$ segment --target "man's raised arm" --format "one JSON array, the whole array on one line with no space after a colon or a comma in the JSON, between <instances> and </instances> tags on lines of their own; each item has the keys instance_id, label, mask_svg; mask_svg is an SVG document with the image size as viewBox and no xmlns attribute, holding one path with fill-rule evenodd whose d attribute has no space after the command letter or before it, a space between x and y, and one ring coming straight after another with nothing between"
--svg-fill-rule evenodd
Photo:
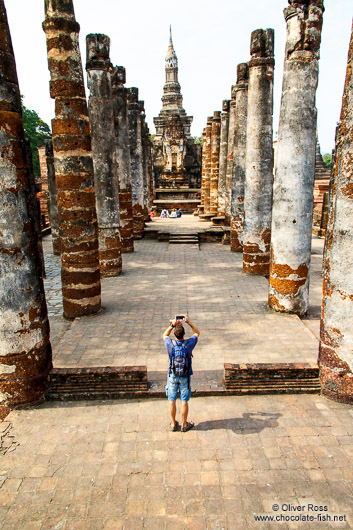
<instances>
[{"instance_id":1,"label":"man's raised arm","mask_svg":"<svg viewBox=\"0 0 353 530\"><path fill-rule=\"evenodd\" d=\"M194 334L199 338L200 332L197 327L193 324L191 322L188 317L189 316L185 316L184 319L184 320L191 328Z\"/></svg>"}]
</instances>

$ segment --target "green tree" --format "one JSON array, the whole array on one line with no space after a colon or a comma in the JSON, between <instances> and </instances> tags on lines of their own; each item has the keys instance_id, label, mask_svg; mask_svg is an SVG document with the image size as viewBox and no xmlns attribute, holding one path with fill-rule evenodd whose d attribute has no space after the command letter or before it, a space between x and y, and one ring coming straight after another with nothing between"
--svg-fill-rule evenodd
<instances>
[{"instance_id":1,"label":"green tree","mask_svg":"<svg viewBox=\"0 0 353 530\"><path fill-rule=\"evenodd\" d=\"M332 155L328 153L324 154L323 153L322 158L324 163L326 167L331 167L332 163Z\"/></svg>"},{"instance_id":2,"label":"green tree","mask_svg":"<svg viewBox=\"0 0 353 530\"><path fill-rule=\"evenodd\" d=\"M203 142L202 140L202 136L198 137L199 136L194 136L194 144L200 144L202 147Z\"/></svg>"},{"instance_id":3,"label":"green tree","mask_svg":"<svg viewBox=\"0 0 353 530\"><path fill-rule=\"evenodd\" d=\"M38 147L42 147L46 138L51 138L51 132L49 126L41 119L36 111L27 109L23 103L23 96L21 96L22 104L22 110L24 130L26 138L30 141L30 143L33 161L33 168L35 177L40 177L40 171L38 151Z\"/></svg>"}]
</instances>

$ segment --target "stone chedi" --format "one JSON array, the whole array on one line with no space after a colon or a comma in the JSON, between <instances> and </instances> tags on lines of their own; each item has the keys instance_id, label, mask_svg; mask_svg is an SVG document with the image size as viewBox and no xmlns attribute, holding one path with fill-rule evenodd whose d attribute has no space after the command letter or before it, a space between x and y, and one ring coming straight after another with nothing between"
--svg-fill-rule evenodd
<instances>
[{"instance_id":1,"label":"stone chedi","mask_svg":"<svg viewBox=\"0 0 353 530\"><path fill-rule=\"evenodd\" d=\"M90 92L88 107L92 138L92 148L94 171L94 181L98 227L100 272L102 276L114 276L120 274L122 269L120 226L118 178L118 170L116 160L116 143L114 129L114 118L111 81L111 65L109 56L110 40L108 36L100 34L91 34L86 36L87 56L86 68L88 76L88 85Z\"/></svg>"},{"instance_id":2,"label":"stone chedi","mask_svg":"<svg viewBox=\"0 0 353 530\"><path fill-rule=\"evenodd\" d=\"M187 115L182 105L183 101L178 80L178 60L173 45L171 32L170 39L165 62L166 82L164 86L164 94L162 98L162 109L158 117L154 118L156 133L153 143L154 174L156 187L163 188L201 188L201 157L200 146L194 144L194 140L191 135L190 129L193 118Z\"/></svg>"},{"instance_id":3,"label":"stone chedi","mask_svg":"<svg viewBox=\"0 0 353 530\"><path fill-rule=\"evenodd\" d=\"M125 68L121 66L117 66L113 70L111 74L114 120L114 127L116 146L116 161L118 168L119 192L120 218L120 230L122 247L121 249L122 253L134 252L133 233L132 193L131 188L131 163L129 143L129 136L127 110L127 88L123 87L126 81L126 73Z\"/></svg>"},{"instance_id":4,"label":"stone chedi","mask_svg":"<svg viewBox=\"0 0 353 530\"><path fill-rule=\"evenodd\" d=\"M237 82L234 88L236 108L234 130L234 142L233 173L231 189L231 238L230 245L231 251L238 252L242 252L243 248L243 231L244 209L244 192L246 168L246 145L247 123L248 91L248 67L247 63L240 63L237 68Z\"/></svg>"},{"instance_id":5,"label":"stone chedi","mask_svg":"<svg viewBox=\"0 0 353 530\"><path fill-rule=\"evenodd\" d=\"M274 180L273 199L269 304L274 310L301 314L305 314L308 308L309 290L309 275L311 252L313 201L316 149L316 111L315 100L319 70L318 66L322 24L323 2L316 0L291 2L284 12L287 24L287 34L277 151L276 172Z\"/></svg>"},{"instance_id":6,"label":"stone chedi","mask_svg":"<svg viewBox=\"0 0 353 530\"><path fill-rule=\"evenodd\" d=\"M352 244L353 236L353 174L352 170L353 150L353 25L352 27L345 85L340 120L336 135L336 150L334 172L334 177L330 187L330 201L331 205L326 235L326 242L324 256L323 281L323 297L321 321L319 361L321 382L323 394L337 400L353 403L353 248Z\"/></svg>"},{"instance_id":7,"label":"stone chedi","mask_svg":"<svg viewBox=\"0 0 353 530\"><path fill-rule=\"evenodd\" d=\"M62 270L62 285L64 316L71 319L79 316L97 313L101 308L101 293L98 251L98 237L95 200L93 167L90 130L78 36L79 26L75 19L74 9L72 0L45 0L45 19L43 26L47 41L48 63L51 76L50 87L50 95L55 101L55 117L52 122L55 173L56 177Z\"/></svg>"},{"instance_id":8,"label":"stone chedi","mask_svg":"<svg viewBox=\"0 0 353 530\"><path fill-rule=\"evenodd\" d=\"M34 220L35 198L31 194L26 153L26 146L23 127L20 96L15 61L4 2L0 0L0 111L0 273L1 277L0 288L1 309L0 314L0 418L4 418L11 408L22 406L37 402L41 399L48 386L48 375L52 366L49 336L49 328L38 243Z\"/></svg>"},{"instance_id":9,"label":"stone chedi","mask_svg":"<svg viewBox=\"0 0 353 530\"><path fill-rule=\"evenodd\" d=\"M273 118L273 83L274 61L274 31L270 29L260 29L252 32L251 37L251 59L248 64L249 68L247 129L246 158L246 175L244 203L243 254L243 271L252 274L262 274L266 275L269 273L270 251L272 200L273 170Z\"/></svg>"}]
</instances>

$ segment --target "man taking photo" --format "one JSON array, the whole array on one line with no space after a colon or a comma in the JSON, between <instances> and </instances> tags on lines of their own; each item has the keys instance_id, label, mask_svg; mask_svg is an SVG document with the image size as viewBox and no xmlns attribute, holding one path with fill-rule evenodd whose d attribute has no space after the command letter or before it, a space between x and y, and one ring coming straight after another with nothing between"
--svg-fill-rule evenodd
<instances>
[{"instance_id":1,"label":"man taking photo","mask_svg":"<svg viewBox=\"0 0 353 530\"><path fill-rule=\"evenodd\" d=\"M192 373L192 352L197 343L200 333L197 327L189 321L188 316L176 316L163 334L163 338L169 357L169 361L168 376L166 388L166 393L169 403L169 410L171 419L170 428L172 431L176 431L178 427L178 423L176 420L176 402L178 391L181 402L181 431L186 432L194 427L194 422L187 422L188 413L189 409L188 404L191 394L191 385L190 380ZM193 332L192 338L184 339L185 331L183 322L187 323L191 328ZM176 339L171 339L169 336L172 330Z\"/></svg>"}]
</instances>

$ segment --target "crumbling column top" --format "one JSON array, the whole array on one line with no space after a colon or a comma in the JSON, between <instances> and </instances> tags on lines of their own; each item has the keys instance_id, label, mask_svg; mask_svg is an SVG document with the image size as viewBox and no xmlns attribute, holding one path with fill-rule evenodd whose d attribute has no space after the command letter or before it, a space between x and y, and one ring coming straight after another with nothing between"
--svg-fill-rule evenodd
<instances>
[{"instance_id":1,"label":"crumbling column top","mask_svg":"<svg viewBox=\"0 0 353 530\"><path fill-rule=\"evenodd\" d=\"M212 121L219 120L221 119L221 111L214 111L214 112L213 116Z\"/></svg>"},{"instance_id":2,"label":"crumbling column top","mask_svg":"<svg viewBox=\"0 0 353 530\"><path fill-rule=\"evenodd\" d=\"M251 59L248 66L254 66L264 64L274 64L274 30L269 28L265 29L258 29L253 31L251 35L251 40L250 49Z\"/></svg>"},{"instance_id":3,"label":"crumbling column top","mask_svg":"<svg viewBox=\"0 0 353 530\"><path fill-rule=\"evenodd\" d=\"M110 40L109 36L102 34L88 34L86 37L86 70L99 69L111 69L112 65L110 61Z\"/></svg>"},{"instance_id":4,"label":"crumbling column top","mask_svg":"<svg viewBox=\"0 0 353 530\"><path fill-rule=\"evenodd\" d=\"M222 110L224 113L229 111L230 105L230 100L223 100L222 105Z\"/></svg>"},{"instance_id":5,"label":"crumbling column top","mask_svg":"<svg viewBox=\"0 0 353 530\"><path fill-rule=\"evenodd\" d=\"M123 86L126 82L126 71L125 67L121 66L115 66L112 70L111 74L111 78L112 86Z\"/></svg>"}]
</instances>

